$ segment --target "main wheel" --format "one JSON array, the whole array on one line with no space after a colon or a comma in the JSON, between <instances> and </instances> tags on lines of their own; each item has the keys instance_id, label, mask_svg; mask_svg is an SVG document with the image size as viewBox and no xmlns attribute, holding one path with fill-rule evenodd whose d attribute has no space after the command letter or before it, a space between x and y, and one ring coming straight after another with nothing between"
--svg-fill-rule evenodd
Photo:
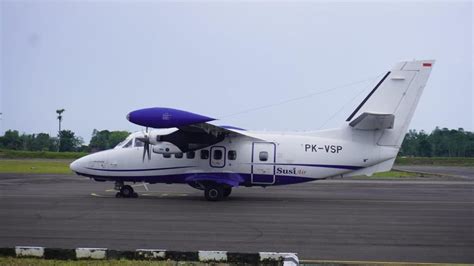
<instances>
[{"instance_id":1,"label":"main wheel","mask_svg":"<svg viewBox=\"0 0 474 266\"><path fill-rule=\"evenodd\" d=\"M224 188L223 192L223 196L226 197L227 197L231 194L232 190L232 187L227 187L225 188Z\"/></svg>"},{"instance_id":2,"label":"main wheel","mask_svg":"<svg viewBox=\"0 0 474 266\"><path fill-rule=\"evenodd\" d=\"M205 191L205 198L210 201L218 201L223 199L224 197L224 189L222 185L214 184L212 185L206 186Z\"/></svg>"},{"instance_id":3,"label":"main wheel","mask_svg":"<svg viewBox=\"0 0 474 266\"><path fill-rule=\"evenodd\" d=\"M128 198L133 197L134 193L134 192L133 188L129 185L125 185L121 187L120 192L124 198Z\"/></svg>"}]
</instances>

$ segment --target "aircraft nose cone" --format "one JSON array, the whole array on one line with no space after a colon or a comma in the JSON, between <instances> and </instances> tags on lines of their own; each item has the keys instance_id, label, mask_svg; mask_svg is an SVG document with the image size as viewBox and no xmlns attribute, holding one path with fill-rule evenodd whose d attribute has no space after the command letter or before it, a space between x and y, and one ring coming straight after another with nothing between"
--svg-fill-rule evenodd
<instances>
[{"instance_id":1,"label":"aircraft nose cone","mask_svg":"<svg viewBox=\"0 0 474 266\"><path fill-rule=\"evenodd\" d=\"M74 161L70 164L70 168L72 171L77 173L81 171L82 167L81 159L78 159Z\"/></svg>"}]
</instances>

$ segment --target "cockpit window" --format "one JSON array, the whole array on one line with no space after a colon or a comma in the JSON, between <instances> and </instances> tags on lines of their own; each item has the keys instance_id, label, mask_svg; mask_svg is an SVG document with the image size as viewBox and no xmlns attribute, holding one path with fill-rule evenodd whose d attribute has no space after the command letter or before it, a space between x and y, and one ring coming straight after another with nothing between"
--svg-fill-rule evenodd
<instances>
[{"instance_id":1,"label":"cockpit window","mask_svg":"<svg viewBox=\"0 0 474 266\"><path fill-rule=\"evenodd\" d=\"M127 139L124 139L124 140L117 144L114 148L122 147L127 141Z\"/></svg>"},{"instance_id":2,"label":"cockpit window","mask_svg":"<svg viewBox=\"0 0 474 266\"><path fill-rule=\"evenodd\" d=\"M124 148L128 148L132 146L133 140L134 139L130 139L123 147Z\"/></svg>"},{"instance_id":3,"label":"cockpit window","mask_svg":"<svg viewBox=\"0 0 474 266\"><path fill-rule=\"evenodd\" d=\"M134 147L143 147L144 146L144 142L140 141L142 140L136 139L135 138L135 143Z\"/></svg>"}]
</instances>

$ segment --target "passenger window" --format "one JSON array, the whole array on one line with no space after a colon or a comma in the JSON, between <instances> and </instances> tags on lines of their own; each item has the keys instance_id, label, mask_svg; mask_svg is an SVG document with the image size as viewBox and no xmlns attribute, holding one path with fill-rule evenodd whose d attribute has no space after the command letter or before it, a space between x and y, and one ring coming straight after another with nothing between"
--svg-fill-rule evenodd
<instances>
[{"instance_id":1,"label":"passenger window","mask_svg":"<svg viewBox=\"0 0 474 266\"><path fill-rule=\"evenodd\" d=\"M216 160L221 160L223 155L223 154L222 150L214 150L213 153L213 159Z\"/></svg>"},{"instance_id":2,"label":"passenger window","mask_svg":"<svg viewBox=\"0 0 474 266\"><path fill-rule=\"evenodd\" d=\"M123 148L128 148L132 146L133 140L134 139L130 139L127 143L127 144L124 145Z\"/></svg>"},{"instance_id":3,"label":"passenger window","mask_svg":"<svg viewBox=\"0 0 474 266\"><path fill-rule=\"evenodd\" d=\"M165 158L171 158L171 154L167 153L164 153L163 156Z\"/></svg>"},{"instance_id":4,"label":"passenger window","mask_svg":"<svg viewBox=\"0 0 474 266\"><path fill-rule=\"evenodd\" d=\"M201 150L200 155L201 159L209 159L209 151L207 150Z\"/></svg>"},{"instance_id":5,"label":"passenger window","mask_svg":"<svg viewBox=\"0 0 474 266\"><path fill-rule=\"evenodd\" d=\"M144 146L144 142L140 141L142 140L136 139L135 138L135 143L134 147L143 147Z\"/></svg>"},{"instance_id":6,"label":"passenger window","mask_svg":"<svg viewBox=\"0 0 474 266\"><path fill-rule=\"evenodd\" d=\"M234 150L229 150L228 153L228 159L231 160L236 160L237 156L237 152Z\"/></svg>"},{"instance_id":7,"label":"passenger window","mask_svg":"<svg viewBox=\"0 0 474 266\"><path fill-rule=\"evenodd\" d=\"M189 159L194 159L195 157L195 152L193 151L188 152L186 154L186 158Z\"/></svg>"},{"instance_id":8,"label":"passenger window","mask_svg":"<svg viewBox=\"0 0 474 266\"><path fill-rule=\"evenodd\" d=\"M183 153L176 153L175 156L175 158L183 158Z\"/></svg>"},{"instance_id":9,"label":"passenger window","mask_svg":"<svg viewBox=\"0 0 474 266\"><path fill-rule=\"evenodd\" d=\"M259 154L259 160L262 161L267 161L268 159L268 152L264 151L261 151Z\"/></svg>"}]
</instances>

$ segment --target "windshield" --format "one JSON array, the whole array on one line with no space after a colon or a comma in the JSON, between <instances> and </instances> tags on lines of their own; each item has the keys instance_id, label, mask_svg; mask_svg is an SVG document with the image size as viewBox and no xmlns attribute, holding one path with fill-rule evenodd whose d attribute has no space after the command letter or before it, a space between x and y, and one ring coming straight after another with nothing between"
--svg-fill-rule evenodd
<instances>
[{"instance_id":1,"label":"windshield","mask_svg":"<svg viewBox=\"0 0 474 266\"><path fill-rule=\"evenodd\" d=\"M144 142L140 141L142 140L136 139L135 138L135 143L134 147L143 147L144 146Z\"/></svg>"},{"instance_id":2,"label":"windshield","mask_svg":"<svg viewBox=\"0 0 474 266\"><path fill-rule=\"evenodd\" d=\"M122 147L124 148L128 148L132 146L133 140L134 139L132 139L128 140L128 142Z\"/></svg>"},{"instance_id":3,"label":"windshield","mask_svg":"<svg viewBox=\"0 0 474 266\"><path fill-rule=\"evenodd\" d=\"M114 148L116 148L120 147L125 144L128 140L126 139L117 144Z\"/></svg>"}]
</instances>

